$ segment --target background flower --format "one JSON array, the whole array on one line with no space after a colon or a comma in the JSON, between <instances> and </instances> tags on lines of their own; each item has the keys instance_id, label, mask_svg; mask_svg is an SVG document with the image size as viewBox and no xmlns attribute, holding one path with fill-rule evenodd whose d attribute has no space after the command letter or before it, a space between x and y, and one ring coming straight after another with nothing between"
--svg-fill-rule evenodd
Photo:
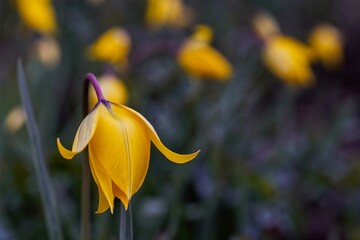
<instances>
[{"instance_id":1,"label":"background flower","mask_svg":"<svg viewBox=\"0 0 360 240\"><path fill-rule=\"evenodd\" d=\"M55 33L57 28L56 17L55 11L52 5L51 0L34 0L30 1L26 0L16 0L17 8L21 18L25 25L37 31L46 35Z\"/></svg>"}]
</instances>

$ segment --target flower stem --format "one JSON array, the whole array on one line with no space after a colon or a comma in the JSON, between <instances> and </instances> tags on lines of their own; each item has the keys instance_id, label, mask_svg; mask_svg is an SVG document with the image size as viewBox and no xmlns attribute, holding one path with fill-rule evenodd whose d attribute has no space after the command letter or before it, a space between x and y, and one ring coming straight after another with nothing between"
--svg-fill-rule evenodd
<instances>
[{"instance_id":1,"label":"flower stem","mask_svg":"<svg viewBox=\"0 0 360 240\"><path fill-rule=\"evenodd\" d=\"M90 234L91 230L90 225L90 174L89 170L88 161L87 162L88 156L86 151L83 156L82 167L82 179L81 202L81 240L90 240ZM88 95L89 81L91 82L90 78L94 81L98 87L97 81L95 76L91 74L93 78L87 75L83 87L83 94L82 111L84 119L88 113ZM96 89L94 85L93 83L94 88ZM101 96L102 94L100 89Z\"/></svg>"},{"instance_id":2,"label":"flower stem","mask_svg":"<svg viewBox=\"0 0 360 240\"><path fill-rule=\"evenodd\" d=\"M92 85L93 86L97 96L99 102L100 101L105 100L105 99L102 92L99 84L97 79L94 74L90 73L87 73L86 75L86 79L89 80ZM87 116L87 113L86 114Z\"/></svg>"},{"instance_id":3,"label":"flower stem","mask_svg":"<svg viewBox=\"0 0 360 240\"><path fill-rule=\"evenodd\" d=\"M123 204L121 204L120 221L120 225L119 240L132 240L133 238L133 233L132 218L132 214L131 203L129 203L128 210L126 211Z\"/></svg>"}]
</instances>

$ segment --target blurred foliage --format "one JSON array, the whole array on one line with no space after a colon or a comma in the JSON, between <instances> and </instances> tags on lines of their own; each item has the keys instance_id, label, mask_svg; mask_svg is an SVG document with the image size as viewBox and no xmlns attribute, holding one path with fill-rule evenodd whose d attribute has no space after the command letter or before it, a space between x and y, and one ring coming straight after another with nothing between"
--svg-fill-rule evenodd
<instances>
[{"instance_id":1,"label":"blurred foliage","mask_svg":"<svg viewBox=\"0 0 360 240\"><path fill-rule=\"evenodd\" d=\"M188 24L156 26L145 22L147 1L113 0L53 0L52 4L56 14L57 32L51 36L50 49L60 49L60 54L46 58L39 50L39 41L49 36L31 29L21 20L14 0L0 1L0 141L0 239L45 239L45 226L40 197L32 164L29 140L24 126L15 132L7 129L5 120L12 109L20 104L15 72L16 58L22 57L41 135L43 146L57 198L63 231L66 239L79 239L80 223L81 156L66 162L57 151L55 140L59 136L66 145L70 145L81 118L82 85L86 72L92 72L98 76L111 73L122 79L129 92L128 105L144 115L152 124L165 144L174 151L185 153L203 149L196 160L181 166L170 163L156 149L152 149L150 168L143 186L132 200L135 239L360 239L360 158L359 85L360 73L360 3L356 0L285 1L185 0L186 9L192 9ZM312 29L320 23L329 22L342 32L344 45L343 63L336 68L326 69L320 62L312 66L315 78L313 86L306 88L292 88L285 85L264 66L261 58L265 43L254 34L251 22L255 14L263 9L272 14L285 34L306 43ZM196 24L207 24L214 30L212 46L233 64L233 76L225 82L191 78L178 64L176 55L180 46L193 32ZM127 64L123 66L88 59L87 49L99 36L112 27L120 27L128 32L131 42ZM97 192L92 179L92 239L118 239L120 202L116 201L115 213L95 214L97 203Z\"/></svg>"}]
</instances>

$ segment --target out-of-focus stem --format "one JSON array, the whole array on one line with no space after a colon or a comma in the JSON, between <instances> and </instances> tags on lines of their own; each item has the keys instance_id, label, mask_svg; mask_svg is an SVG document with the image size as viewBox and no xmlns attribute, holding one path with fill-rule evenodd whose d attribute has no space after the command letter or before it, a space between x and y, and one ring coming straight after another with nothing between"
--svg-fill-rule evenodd
<instances>
[{"instance_id":1,"label":"out-of-focus stem","mask_svg":"<svg viewBox=\"0 0 360 240\"><path fill-rule=\"evenodd\" d=\"M82 179L81 202L81 240L89 240L90 238L91 227L90 224L90 174L88 162L88 155L86 151L83 156L82 167ZM91 81L88 76L88 73L84 82L83 89L83 97L82 110L84 119L88 113L88 95L89 81ZM99 91L102 96L101 90ZM96 79L94 75L95 81Z\"/></svg>"},{"instance_id":2,"label":"out-of-focus stem","mask_svg":"<svg viewBox=\"0 0 360 240\"><path fill-rule=\"evenodd\" d=\"M120 240L133 240L133 235L132 216L132 212L131 203L129 203L128 210L126 211L122 203L121 205L120 220L119 239Z\"/></svg>"}]
</instances>

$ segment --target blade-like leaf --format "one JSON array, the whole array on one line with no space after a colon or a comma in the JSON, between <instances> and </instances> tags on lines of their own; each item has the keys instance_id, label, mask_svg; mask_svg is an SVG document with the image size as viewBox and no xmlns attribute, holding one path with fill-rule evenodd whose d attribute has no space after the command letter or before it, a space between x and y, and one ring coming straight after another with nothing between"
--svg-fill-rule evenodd
<instances>
[{"instance_id":1,"label":"blade-like leaf","mask_svg":"<svg viewBox=\"0 0 360 240\"><path fill-rule=\"evenodd\" d=\"M26 123L28 132L30 139L32 151L32 156L38 185L41 195L46 220L46 224L48 232L49 239L54 240L58 240L62 239L62 235L58 216L57 211L54 193L53 193L48 171L45 163L39 131L35 118L31 100L26 82L24 71L22 65L20 58L17 64L17 77L19 90L22 104L24 108L27 119Z\"/></svg>"}]
</instances>

